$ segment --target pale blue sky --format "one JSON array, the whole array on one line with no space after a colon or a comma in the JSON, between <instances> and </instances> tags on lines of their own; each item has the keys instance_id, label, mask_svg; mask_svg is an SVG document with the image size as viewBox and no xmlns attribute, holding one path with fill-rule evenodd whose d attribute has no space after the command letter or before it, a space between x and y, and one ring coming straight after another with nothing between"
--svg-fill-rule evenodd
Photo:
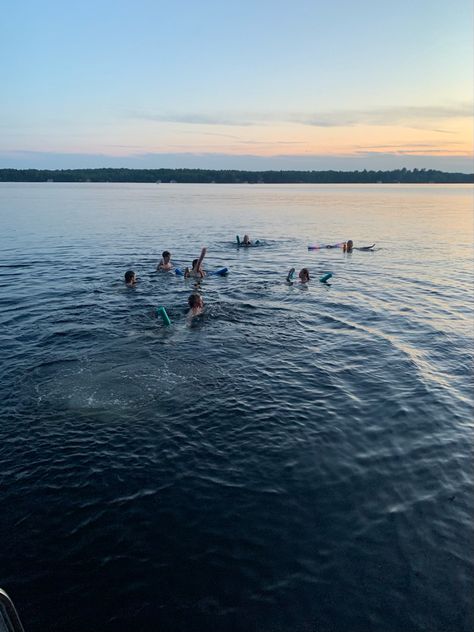
<instances>
[{"instance_id":1,"label":"pale blue sky","mask_svg":"<svg viewBox=\"0 0 474 632\"><path fill-rule=\"evenodd\" d=\"M473 35L472 0L402 0L396 3L372 0L295 1L246 0L233 4L208 0L194 1L126 0L67 3L49 0L12 3L0 0L2 20L0 24L0 167L181 166L264 168L351 168L409 166L472 170Z\"/></svg>"}]
</instances>

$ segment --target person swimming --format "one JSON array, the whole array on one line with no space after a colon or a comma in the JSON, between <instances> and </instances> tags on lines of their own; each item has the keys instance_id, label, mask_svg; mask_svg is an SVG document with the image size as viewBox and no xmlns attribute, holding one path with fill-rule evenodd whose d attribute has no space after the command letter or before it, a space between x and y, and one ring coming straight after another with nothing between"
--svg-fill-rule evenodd
<instances>
[{"instance_id":1,"label":"person swimming","mask_svg":"<svg viewBox=\"0 0 474 632\"><path fill-rule=\"evenodd\" d=\"M245 234L241 242L241 245L247 246L251 246L252 244L252 243L248 234Z\"/></svg>"},{"instance_id":2,"label":"person swimming","mask_svg":"<svg viewBox=\"0 0 474 632\"><path fill-rule=\"evenodd\" d=\"M354 247L353 242L352 240L349 240L343 244L343 252L352 253L354 249L355 250L364 251L372 251L375 245L375 243L369 246L359 247Z\"/></svg>"},{"instance_id":3,"label":"person swimming","mask_svg":"<svg viewBox=\"0 0 474 632\"><path fill-rule=\"evenodd\" d=\"M194 292L188 297L188 301L189 309L188 315L192 317L202 314L204 307L204 302L200 294Z\"/></svg>"},{"instance_id":4,"label":"person swimming","mask_svg":"<svg viewBox=\"0 0 474 632\"><path fill-rule=\"evenodd\" d=\"M310 277L309 270L306 268L302 268L298 274L298 278L299 278L301 283L306 283L310 281ZM286 280L286 281L291 284L294 282L293 279L295 271L294 267L289 270Z\"/></svg>"},{"instance_id":5,"label":"person swimming","mask_svg":"<svg viewBox=\"0 0 474 632\"><path fill-rule=\"evenodd\" d=\"M200 257L193 260L191 271L187 266L184 273L184 277L187 278L191 277L202 278L207 274L202 268L202 262L207 252L207 248L203 247L201 251Z\"/></svg>"},{"instance_id":6,"label":"person swimming","mask_svg":"<svg viewBox=\"0 0 474 632\"><path fill-rule=\"evenodd\" d=\"M170 259L171 255L170 251L165 250L162 254L162 258L158 264L156 270L159 271L167 271L171 270L173 266Z\"/></svg>"},{"instance_id":7,"label":"person swimming","mask_svg":"<svg viewBox=\"0 0 474 632\"><path fill-rule=\"evenodd\" d=\"M136 283L136 275L134 271L133 270L130 270L126 271L124 276L126 285L129 287L134 287Z\"/></svg>"}]
</instances>

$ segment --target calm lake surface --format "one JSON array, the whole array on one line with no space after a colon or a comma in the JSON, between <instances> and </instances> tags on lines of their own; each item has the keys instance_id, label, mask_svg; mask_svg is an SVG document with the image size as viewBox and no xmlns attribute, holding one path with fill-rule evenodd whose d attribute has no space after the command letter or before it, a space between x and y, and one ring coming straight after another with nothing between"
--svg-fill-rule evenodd
<instances>
[{"instance_id":1,"label":"calm lake surface","mask_svg":"<svg viewBox=\"0 0 474 632\"><path fill-rule=\"evenodd\" d=\"M14 599L27 632L311 632L470 632L473 628L473 371L473 188L455 185L216 185L60 184L0 184L1 262L0 584ZM201 283L206 313L190 325L184 310L194 282L154 270L162 250L169 249L177 266L187 265L207 245L206 269L229 268L228 278L210 277ZM335 243L351 237L357 246L376 242L377 251L345 254L339 249L307 252L308 243ZM284 283L288 268L307 266L313 278L308 287ZM236 249L234 236L246 232L265 243L260 248ZM140 279L135 289L125 288L122 275L132 267ZM164 304L174 324L166 328L154 312ZM329 286L316 280L326 271L334 273Z\"/></svg>"}]
</instances>

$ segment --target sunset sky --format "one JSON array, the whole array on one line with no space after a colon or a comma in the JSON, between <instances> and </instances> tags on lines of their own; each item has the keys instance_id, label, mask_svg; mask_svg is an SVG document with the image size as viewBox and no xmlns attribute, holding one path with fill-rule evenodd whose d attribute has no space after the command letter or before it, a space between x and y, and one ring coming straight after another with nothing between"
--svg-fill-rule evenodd
<instances>
[{"instance_id":1,"label":"sunset sky","mask_svg":"<svg viewBox=\"0 0 474 632\"><path fill-rule=\"evenodd\" d=\"M0 23L0 167L32 168L115 167L184 167L262 169L342 169L435 168L450 171L473 172L473 0L400 0L395 3L378 0L242 0L238 3L210 0L101 0L67 3L54 0L24 0L18 4L0 0L2 19Z\"/></svg>"}]
</instances>

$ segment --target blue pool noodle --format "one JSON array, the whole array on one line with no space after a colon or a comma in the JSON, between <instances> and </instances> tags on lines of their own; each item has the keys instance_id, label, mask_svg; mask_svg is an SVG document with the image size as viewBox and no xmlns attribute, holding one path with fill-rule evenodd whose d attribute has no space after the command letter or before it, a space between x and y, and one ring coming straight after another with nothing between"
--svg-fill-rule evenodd
<instances>
[{"instance_id":1,"label":"blue pool noodle","mask_svg":"<svg viewBox=\"0 0 474 632\"><path fill-rule=\"evenodd\" d=\"M225 276L228 274L228 268L225 267L220 269L207 273L210 275L214 275ZM175 268L175 274L179 276L184 276L184 272L179 268Z\"/></svg>"},{"instance_id":2,"label":"blue pool noodle","mask_svg":"<svg viewBox=\"0 0 474 632\"><path fill-rule=\"evenodd\" d=\"M225 276L228 274L228 268L224 267L224 268L214 271L209 272L210 275L214 275Z\"/></svg>"},{"instance_id":3,"label":"blue pool noodle","mask_svg":"<svg viewBox=\"0 0 474 632\"><path fill-rule=\"evenodd\" d=\"M329 272L319 278L320 282L325 283L333 276L331 272Z\"/></svg>"}]
</instances>

